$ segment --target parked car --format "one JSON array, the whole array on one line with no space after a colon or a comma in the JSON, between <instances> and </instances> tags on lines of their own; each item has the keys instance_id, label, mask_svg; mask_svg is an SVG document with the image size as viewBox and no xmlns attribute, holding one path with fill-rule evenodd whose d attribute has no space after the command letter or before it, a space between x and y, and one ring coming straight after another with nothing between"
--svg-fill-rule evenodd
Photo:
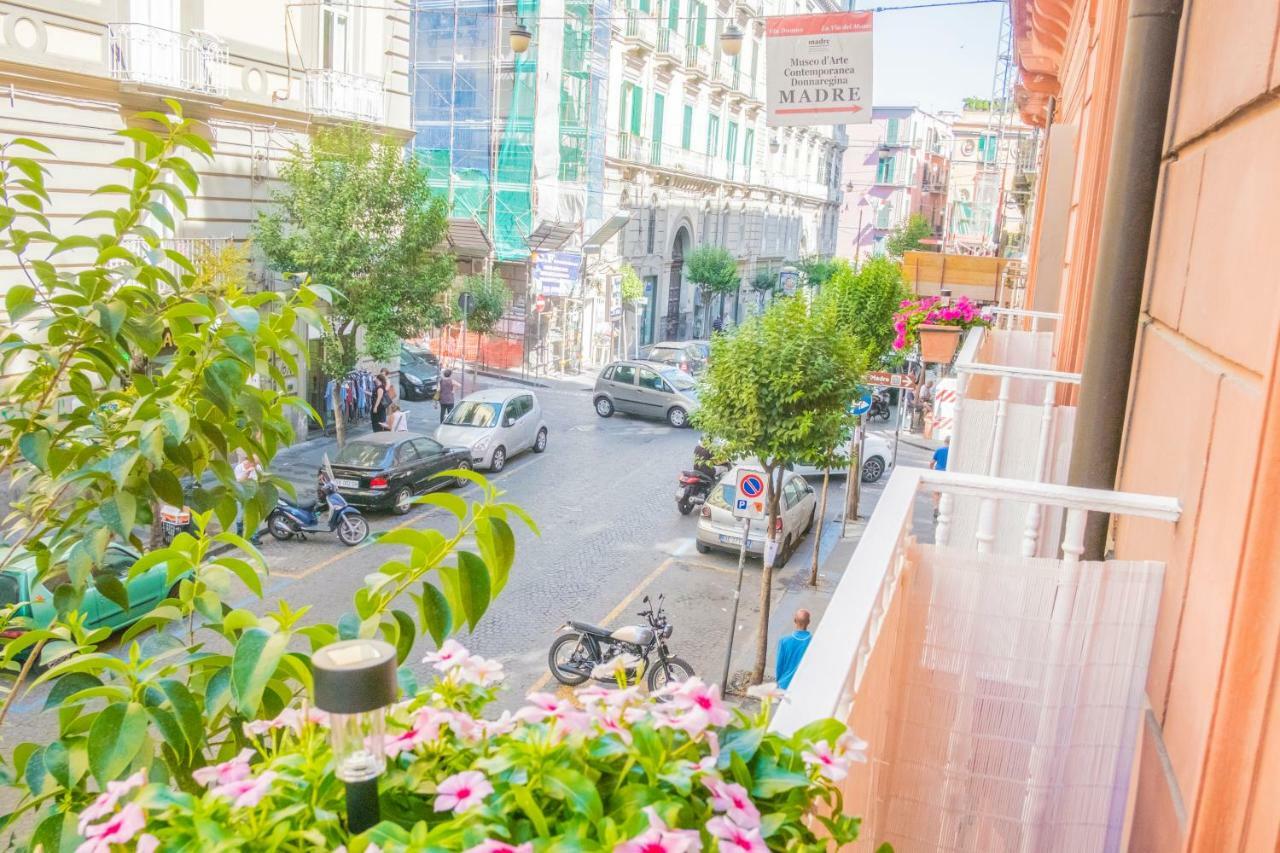
<instances>
[{"instance_id":1,"label":"parked car","mask_svg":"<svg viewBox=\"0 0 1280 853\"><path fill-rule=\"evenodd\" d=\"M124 608L100 593L93 584L87 585L79 610L86 618L88 628L106 627L113 630L123 627L145 616L166 598L176 597L178 583L192 573L185 572L172 579L167 576L167 565L162 563L149 567L132 579L128 577L129 570L141 557L140 553L125 544L112 543L107 546L102 565L94 571L94 580L104 575L114 578L124 585L129 607ZM14 639L30 628L48 627L55 619L54 591L70 580L64 572L37 581L38 570L34 556L20 554L0 574L0 607L24 602L0 636L4 639Z\"/></svg>"},{"instance_id":2,"label":"parked car","mask_svg":"<svg viewBox=\"0 0 1280 853\"><path fill-rule=\"evenodd\" d=\"M736 465L726 473L712 489L701 510L697 528L695 545L700 554L715 550L739 551L743 523L734 517L731 508L736 493L738 473ZM816 501L814 489L803 476L793 471L784 473L777 532L779 547L775 560L775 566L783 566L811 528L816 516ZM747 554L762 557L766 535L765 521L753 522L746 546Z\"/></svg>"},{"instance_id":3,"label":"parked car","mask_svg":"<svg viewBox=\"0 0 1280 853\"><path fill-rule=\"evenodd\" d=\"M438 358L428 350L405 346L401 348L400 359L399 382L402 399L407 400L425 400L433 398L437 389L441 372Z\"/></svg>"},{"instance_id":4,"label":"parked car","mask_svg":"<svg viewBox=\"0 0 1280 853\"><path fill-rule=\"evenodd\" d=\"M681 428L689 425L689 418L699 407L696 385L688 374L675 368L656 363L639 361L617 361L606 366L597 377L593 394L593 403L598 416L608 418L616 411L653 418L665 419L673 427Z\"/></svg>"},{"instance_id":5,"label":"parked car","mask_svg":"<svg viewBox=\"0 0 1280 853\"><path fill-rule=\"evenodd\" d=\"M654 344L645 352L644 360L675 367L690 375L699 375L705 370L710 356L710 346L707 341L697 340L667 341Z\"/></svg>"},{"instance_id":6,"label":"parked car","mask_svg":"<svg viewBox=\"0 0 1280 853\"><path fill-rule=\"evenodd\" d=\"M881 479L887 470L895 464L893 439L882 434L867 431L865 435L861 480L865 483L874 483ZM848 468L848 442L846 441L839 450L837 467L832 468L831 476L846 476ZM804 476L821 476L824 469L814 466L798 465L793 467L794 471Z\"/></svg>"},{"instance_id":7,"label":"parked car","mask_svg":"<svg viewBox=\"0 0 1280 853\"><path fill-rule=\"evenodd\" d=\"M492 388L472 393L459 402L436 431L435 436L440 443L469 449L471 464L495 472L501 471L509 459L526 450L541 454L547 447L548 429L537 397L528 389Z\"/></svg>"},{"instance_id":8,"label":"parked car","mask_svg":"<svg viewBox=\"0 0 1280 853\"><path fill-rule=\"evenodd\" d=\"M354 506L403 514L411 508L414 496L453 485L462 486L466 481L459 478L445 479L435 476L441 472L453 469L468 469L472 467L470 455L466 448L445 446L428 436L410 432L379 432L349 440L331 463L334 481L339 494Z\"/></svg>"}]
</instances>

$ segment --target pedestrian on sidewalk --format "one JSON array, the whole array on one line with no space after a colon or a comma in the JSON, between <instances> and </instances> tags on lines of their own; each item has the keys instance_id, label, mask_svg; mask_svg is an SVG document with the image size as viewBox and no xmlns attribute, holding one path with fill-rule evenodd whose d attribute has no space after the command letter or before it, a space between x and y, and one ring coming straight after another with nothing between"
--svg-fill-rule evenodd
<instances>
[{"instance_id":1,"label":"pedestrian on sidewalk","mask_svg":"<svg viewBox=\"0 0 1280 853\"><path fill-rule=\"evenodd\" d=\"M777 685L784 689L788 688L813 637L808 630L812 614L806 609L802 608L794 614L793 621L796 631L780 640L776 664Z\"/></svg>"},{"instance_id":2,"label":"pedestrian on sidewalk","mask_svg":"<svg viewBox=\"0 0 1280 853\"><path fill-rule=\"evenodd\" d=\"M386 419L390 401L388 393L388 386L386 378L381 374L376 377L374 395L371 407L371 422L373 432L386 431Z\"/></svg>"},{"instance_id":3,"label":"pedestrian on sidewalk","mask_svg":"<svg viewBox=\"0 0 1280 853\"><path fill-rule=\"evenodd\" d=\"M932 470L946 471L948 462L949 447L951 439L948 435L942 445L935 449L930 466Z\"/></svg>"},{"instance_id":4,"label":"pedestrian on sidewalk","mask_svg":"<svg viewBox=\"0 0 1280 853\"><path fill-rule=\"evenodd\" d=\"M258 471L259 467L257 459L251 455L247 455L233 468L233 474L237 484L258 480ZM238 536L244 536L244 511L243 504L237 495L237 505L235 525L235 531ZM259 534L256 530L250 538L251 543L255 545L261 544Z\"/></svg>"},{"instance_id":5,"label":"pedestrian on sidewalk","mask_svg":"<svg viewBox=\"0 0 1280 853\"><path fill-rule=\"evenodd\" d=\"M394 432L407 432L407 413L401 409L398 403L392 402L389 407L388 412L388 430Z\"/></svg>"},{"instance_id":6,"label":"pedestrian on sidewalk","mask_svg":"<svg viewBox=\"0 0 1280 853\"><path fill-rule=\"evenodd\" d=\"M441 376L438 389L438 396L440 411L440 419L443 424L449 413L455 406L459 386L457 381L453 377L453 369L446 369Z\"/></svg>"}]
</instances>

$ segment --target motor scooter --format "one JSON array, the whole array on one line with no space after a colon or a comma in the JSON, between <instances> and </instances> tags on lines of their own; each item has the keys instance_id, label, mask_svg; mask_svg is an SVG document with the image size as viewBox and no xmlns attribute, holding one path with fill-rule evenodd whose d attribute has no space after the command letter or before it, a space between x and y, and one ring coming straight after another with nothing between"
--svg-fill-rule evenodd
<instances>
[{"instance_id":1,"label":"motor scooter","mask_svg":"<svg viewBox=\"0 0 1280 853\"><path fill-rule=\"evenodd\" d=\"M334 532L346 546L356 546L368 538L369 530L368 524L358 509L350 505L341 495L332 479L322 469L319 479L316 499L311 501L291 501L280 495L276 508L268 515L266 523L268 530L274 538L284 541L294 538L305 540L306 534L325 532L319 525L321 515L328 513L327 532Z\"/></svg>"},{"instance_id":2,"label":"motor scooter","mask_svg":"<svg viewBox=\"0 0 1280 853\"><path fill-rule=\"evenodd\" d=\"M689 515L694 508L703 504L720 476L727 470L727 466L717 465L714 476L696 469L682 471L678 481L679 485L675 495L679 512L683 515Z\"/></svg>"}]
</instances>

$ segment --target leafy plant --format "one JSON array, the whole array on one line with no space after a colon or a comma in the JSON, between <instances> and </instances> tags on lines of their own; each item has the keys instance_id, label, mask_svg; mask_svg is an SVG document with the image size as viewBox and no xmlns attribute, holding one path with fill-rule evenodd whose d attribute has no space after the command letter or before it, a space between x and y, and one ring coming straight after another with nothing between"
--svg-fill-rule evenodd
<instances>
[{"instance_id":1,"label":"leafy plant","mask_svg":"<svg viewBox=\"0 0 1280 853\"><path fill-rule=\"evenodd\" d=\"M695 679L655 697L644 698L634 689L586 688L570 700L536 692L519 711L489 720L480 715L496 694L502 667L451 642L428 658L444 675L394 707L383 745L390 765L380 781L382 822L352 839L342 825L343 789L333 780L326 714L296 706L250 728L243 749L198 773L183 791L148 780L141 771L80 814L87 835L162 849L180 849L213 842L235 849L272 850L346 849L516 851L571 849L632 851L709 849L714 838L722 849L821 851L855 841L860 821L844 815L840 782L866 746L833 721L818 722L787 738L766 731L770 698L754 717L726 708L715 689ZM805 818L818 805L814 826Z\"/></svg>"},{"instance_id":2,"label":"leafy plant","mask_svg":"<svg viewBox=\"0 0 1280 853\"><path fill-rule=\"evenodd\" d=\"M709 245L703 245L694 249L686 259L686 276L688 280L703 289L705 295L719 294L719 312L723 314L725 297L736 292L739 287L739 275L736 262L731 253L721 247ZM703 313L709 314L711 301L707 298Z\"/></svg>"},{"instance_id":3,"label":"leafy plant","mask_svg":"<svg viewBox=\"0 0 1280 853\"><path fill-rule=\"evenodd\" d=\"M843 329L833 300L818 300L811 309L802 299L776 300L763 314L748 319L729 334L713 336L708 370L703 379L695 425L721 446L728 459L758 459L766 474L767 492L766 537L774 542L783 472L788 463L808 461L839 442L851 423L847 410L865 365L865 352ZM759 630L752 679L757 684L763 678L768 648L768 626L773 566L766 561L761 577Z\"/></svg>"},{"instance_id":4,"label":"leafy plant","mask_svg":"<svg viewBox=\"0 0 1280 853\"><path fill-rule=\"evenodd\" d=\"M895 334L892 324L894 314L908 294L900 266L884 257L868 259L855 274L846 261L837 264L824 292L824 297L833 300L843 328L856 338L866 351L869 364L875 364L891 350Z\"/></svg>"},{"instance_id":5,"label":"leafy plant","mask_svg":"<svg viewBox=\"0 0 1280 853\"><path fill-rule=\"evenodd\" d=\"M920 325L936 325L958 327L964 330L980 326L988 326L992 323L989 318L981 314L979 307L970 302L967 297L961 296L954 305L946 304L938 297L923 297L917 300L903 299L893 318L893 328L895 335L893 346L895 350L909 349L917 343Z\"/></svg>"},{"instance_id":6,"label":"leafy plant","mask_svg":"<svg viewBox=\"0 0 1280 853\"><path fill-rule=\"evenodd\" d=\"M800 270L807 285L815 287L822 287L836 273L842 261L834 258L812 255L799 260L796 265Z\"/></svg>"},{"instance_id":7,"label":"leafy plant","mask_svg":"<svg viewBox=\"0 0 1280 853\"><path fill-rule=\"evenodd\" d=\"M622 302L627 305L635 305L644 295L644 288L642 280L632 265L624 263L621 269L620 285L619 289Z\"/></svg>"},{"instance_id":8,"label":"leafy plant","mask_svg":"<svg viewBox=\"0 0 1280 853\"><path fill-rule=\"evenodd\" d=\"M926 218L919 213L911 215L905 224L894 229L885 239L885 249L888 256L896 260L900 260L907 251L917 251L923 247L923 240L932 234L932 227Z\"/></svg>"}]
</instances>

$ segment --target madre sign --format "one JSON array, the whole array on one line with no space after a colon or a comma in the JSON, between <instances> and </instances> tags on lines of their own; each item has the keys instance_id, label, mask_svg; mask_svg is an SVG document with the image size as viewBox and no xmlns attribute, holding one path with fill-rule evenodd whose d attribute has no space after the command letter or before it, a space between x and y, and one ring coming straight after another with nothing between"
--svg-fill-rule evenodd
<instances>
[{"instance_id":1,"label":"madre sign","mask_svg":"<svg viewBox=\"0 0 1280 853\"><path fill-rule=\"evenodd\" d=\"M872 118L872 11L772 17L766 22L767 123L772 126L836 125L870 123Z\"/></svg>"},{"instance_id":2,"label":"madre sign","mask_svg":"<svg viewBox=\"0 0 1280 853\"><path fill-rule=\"evenodd\" d=\"M751 469L739 469L733 509L733 515L737 518L742 519L761 520L765 518L765 480L763 471Z\"/></svg>"}]
</instances>

